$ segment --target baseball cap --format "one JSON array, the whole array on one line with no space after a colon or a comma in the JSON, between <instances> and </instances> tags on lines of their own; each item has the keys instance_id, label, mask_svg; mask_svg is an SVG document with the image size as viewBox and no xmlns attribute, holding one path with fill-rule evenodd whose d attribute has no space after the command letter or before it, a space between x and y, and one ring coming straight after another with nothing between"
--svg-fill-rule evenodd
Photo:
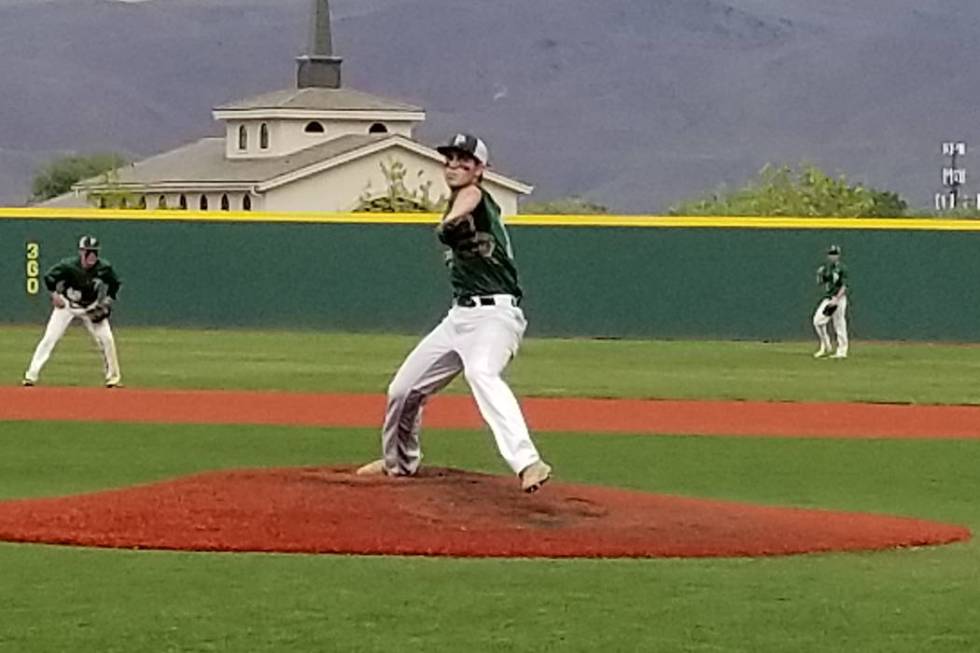
<instances>
[{"instance_id":1,"label":"baseball cap","mask_svg":"<svg viewBox=\"0 0 980 653\"><path fill-rule=\"evenodd\" d=\"M827 254L830 255L841 255L841 246L833 244L828 247Z\"/></svg>"},{"instance_id":2,"label":"baseball cap","mask_svg":"<svg viewBox=\"0 0 980 653\"><path fill-rule=\"evenodd\" d=\"M93 251L98 251L100 248L100 243L96 237L89 235L85 235L79 240L78 247L80 250Z\"/></svg>"},{"instance_id":3,"label":"baseball cap","mask_svg":"<svg viewBox=\"0 0 980 653\"><path fill-rule=\"evenodd\" d=\"M487 165L489 161L489 154L487 146L484 141L471 134L461 133L457 133L452 137L447 145L443 145L436 148L439 153L446 155L452 152L461 152L470 155L484 165Z\"/></svg>"}]
</instances>

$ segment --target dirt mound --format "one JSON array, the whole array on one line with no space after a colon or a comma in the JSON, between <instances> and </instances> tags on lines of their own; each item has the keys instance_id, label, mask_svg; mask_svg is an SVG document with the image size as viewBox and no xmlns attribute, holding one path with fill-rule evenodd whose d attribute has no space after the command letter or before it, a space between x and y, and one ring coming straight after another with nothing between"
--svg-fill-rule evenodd
<instances>
[{"instance_id":1,"label":"dirt mound","mask_svg":"<svg viewBox=\"0 0 980 653\"><path fill-rule=\"evenodd\" d=\"M677 557L781 555L813 552L867 550L941 544L970 539L966 528L898 517L771 507L659 495L602 487L552 482L536 495L521 494L516 479L433 467L412 479L360 478L347 467L221 471L129 488L61 498L23 500L0 503L0 540L101 547L228 551L524 557Z\"/></svg>"}]
</instances>

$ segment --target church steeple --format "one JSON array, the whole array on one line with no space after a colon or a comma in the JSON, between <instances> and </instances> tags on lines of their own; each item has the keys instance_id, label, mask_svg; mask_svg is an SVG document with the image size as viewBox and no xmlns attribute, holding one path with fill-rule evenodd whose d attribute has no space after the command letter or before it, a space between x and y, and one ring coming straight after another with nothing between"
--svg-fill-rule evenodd
<instances>
[{"instance_id":1,"label":"church steeple","mask_svg":"<svg viewBox=\"0 0 980 653\"><path fill-rule=\"evenodd\" d=\"M341 65L342 59L333 55L330 17L329 0L312 0L313 11L309 52L303 56L297 57L298 67L297 84L298 88L341 88Z\"/></svg>"}]
</instances>

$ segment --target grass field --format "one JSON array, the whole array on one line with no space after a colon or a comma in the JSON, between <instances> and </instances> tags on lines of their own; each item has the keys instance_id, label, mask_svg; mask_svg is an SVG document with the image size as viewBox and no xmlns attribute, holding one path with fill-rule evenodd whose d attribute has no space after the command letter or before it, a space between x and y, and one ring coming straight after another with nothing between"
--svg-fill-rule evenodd
<instances>
[{"instance_id":1,"label":"grass field","mask_svg":"<svg viewBox=\"0 0 980 653\"><path fill-rule=\"evenodd\" d=\"M508 372L513 388L521 395L554 396L751 399L766 400L980 404L980 346L913 344L855 343L848 361L812 360L813 343L572 340L530 338ZM383 392L396 367L419 339L415 336L334 334L313 332L179 331L156 329L126 329L120 337L119 349L125 380L131 387L166 387ZM84 329L72 329L59 345L42 377L42 383L57 385L100 385L100 361ZM41 334L40 327L0 328L0 384L16 384L20 379ZM465 386L458 381L448 391L465 392Z\"/></svg>"},{"instance_id":2,"label":"grass field","mask_svg":"<svg viewBox=\"0 0 980 653\"><path fill-rule=\"evenodd\" d=\"M407 558L205 554L95 550L0 544L3 608L0 617L0 651L298 651L487 650L666 651L975 651L980 649L980 547L975 541L948 547L880 553L757 559L609 561L460 560ZM980 441L829 440L546 434L536 440L564 480L783 505L875 511L957 522L980 532ZM848 361L813 361L809 343L614 342L530 340L511 372L512 383L522 394L979 403L980 348L856 343ZM362 461L376 455L375 431L276 427L0 422L0 498L59 495L161 479L206 469ZM131 386L379 391L415 338L321 334L124 330L119 337L126 382ZM487 433L436 431L426 433L427 463L505 473ZM81 332L62 342L42 380L49 384L98 385L99 361ZM39 333L37 329L0 329L0 377L16 384Z\"/></svg>"}]
</instances>

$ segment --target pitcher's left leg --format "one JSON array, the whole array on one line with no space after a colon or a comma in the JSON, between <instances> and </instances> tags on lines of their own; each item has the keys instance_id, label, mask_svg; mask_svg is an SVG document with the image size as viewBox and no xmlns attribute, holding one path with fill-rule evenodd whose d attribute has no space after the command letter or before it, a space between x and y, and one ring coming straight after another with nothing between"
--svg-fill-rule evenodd
<instances>
[{"instance_id":1,"label":"pitcher's left leg","mask_svg":"<svg viewBox=\"0 0 980 653\"><path fill-rule=\"evenodd\" d=\"M473 330L459 346L459 353L463 361L465 378L470 386L482 416L492 431L500 453L515 474L519 474L531 465L539 462L541 458L531 438L519 404L513 393L501 376L503 371L518 349L523 332L523 318L517 309L499 307L495 309L470 309L476 311L487 311L484 317L478 318Z\"/></svg>"}]
</instances>

